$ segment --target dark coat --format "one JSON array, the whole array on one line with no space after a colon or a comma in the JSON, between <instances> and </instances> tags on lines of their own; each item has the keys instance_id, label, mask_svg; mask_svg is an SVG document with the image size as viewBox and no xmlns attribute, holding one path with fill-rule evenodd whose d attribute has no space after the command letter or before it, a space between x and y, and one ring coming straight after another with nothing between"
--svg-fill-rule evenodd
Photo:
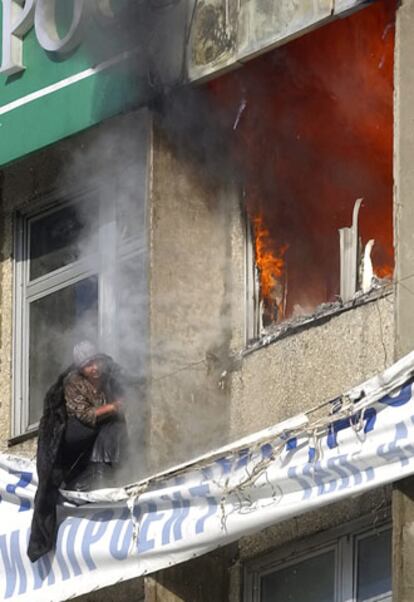
<instances>
[{"instance_id":1,"label":"dark coat","mask_svg":"<svg viewBox=\"0 0 414 602\"><path fill-rule=\"evenodd\" d=\"M72 365L60 375L45 396L43 413L39 426L37 454L36 462L38 477L38 485L35 497L31 531L27 553L31 561L34 562L53 548L55 544L57 532L56 507L59 495L59 488L69 467L64 465L63 456L63 445L67 416L64 394L64 381L67 375L77 367ZM121 372L121 368L108 356L103 354L98 357L104 361L104 387L108 399L113 399L123 393Z\"/></svg>"}]
</instances>

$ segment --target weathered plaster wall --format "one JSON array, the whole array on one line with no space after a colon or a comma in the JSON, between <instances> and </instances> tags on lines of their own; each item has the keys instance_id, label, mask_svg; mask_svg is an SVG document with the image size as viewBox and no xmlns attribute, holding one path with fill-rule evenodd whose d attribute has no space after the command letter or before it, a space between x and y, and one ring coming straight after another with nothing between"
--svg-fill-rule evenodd
<instances>
[{"instance_id":1,"label":"weathered plaster wall","mask_svg":"<svg viewBox=\"0 0 414 602\"><path fill-rule=\"evenodd\" d=\"M281 0L277 2L265 0L203 0L196 3L193 16L187 66L189 79L194 81L210 77L220 72L234 67L238 64L288 41L325 22L364 4L364 0Z\"/></svg>"},{"instance_id":2,"label":"weathered plaster wall","mask_svg":"<svg viewBox=\"0 0 414 602\"><path fill-rule=\"evenodd\" d=\"M74 598L73 600L79 602L144 602L145 597L144 588L144 578L138 578L115 584L113 586L98 590L85 595Z\"/></svg>"},{"instance_id":3,"label":"weathered plaster wall","mask_svg":"<svg viewBox=\"0 0 414 602\"><path fill-rule=\"evenodd\" d=\"M201 557L160 572L146 579L145 592L145 602L225 602L229 600L230 592L230 568L237 557L237 543L217 550Z\"/></svg>"},{"instance_id":4,"label":"weathered plaster wall","mask_svg":"<svg viewBox=\"0 0 414 602\"><path fill-rule=\"evenodd\" d=\"M235 257L232 232L232 217L236 213L240 222L237 197L230 186L209 174L208 166L178 149L161 128L157 126L154 131L152 166L151 217L150 313L151 329L151 453L154 470L183 461L223 443L228 439L228 417L227 392L218 386L221 368L227 357L232 343L234 304L234 292L233 279L241 278L241 272L233 270ZM240 308L243 297L236 301Z\"/></svg>"},{"instance_id":5,"label":"weathered plaster wall","mask_svg":"<svg viewBox=\"0 0 414 602\"><path fill-rule=\"evenodd\" d=\"M245 357L240 369L231 374L231 405L230 434L233 439L261 429L319 405L322 401L333 398L355 385L374 375L393 362L394 313L392 295L363 305L331 318L328 322L310 328L258 350Z\"/></svg>"},{"instance_id":6,"label":"weathered plaster wall","mask_svg":"<svg viewBox=\"0 0 414 602\"><path fill-rule=\"evenodd\" d=\"M414 155L414 116L412 102L414 91L414 0L402 0L397 16L395 79L395 213L396 267L396 321L395 346L396 358L414 350L414 325L413 312L414 290L414 173L413 169ZM411 477L396 484L393 495L393 602L411 602L414 597L414 478Z\"/></svg>"},{"instance_id":7,"label":"weathered plaster wall","mask_svg":"<svg viewBox=\"0 0 414 602\"><path fill-rule=\"evenodd\" d=\"M412 102L414 90L414 39L412 34L414 25L414 2L410 0L403 0L397 14L396 62L395 71L396 88L395 97L395 225L396 255L396 352L399 357L412 350L414 346L414 321L413 317L414 287L414 174L413 166L414 158L414 118Z\"/></svg>"},{"instance_id":8,"label":"weathered plaster wall","mask_svg":"<svg viewBox=\"0 0 414 602\"><path fill-rule=\"evenodd\" d=\"M7 442L10 431L10 409L11 387L11 364L12 306L12 291L11 268L11 225L10 214L4 206L3 197L0 206L0 305L1 309L0 314L0 450L4 452L7 448ZM4 178L3 176L1 181L2 189L2 198L4 195Z\"/></svg>"}]
</instances>

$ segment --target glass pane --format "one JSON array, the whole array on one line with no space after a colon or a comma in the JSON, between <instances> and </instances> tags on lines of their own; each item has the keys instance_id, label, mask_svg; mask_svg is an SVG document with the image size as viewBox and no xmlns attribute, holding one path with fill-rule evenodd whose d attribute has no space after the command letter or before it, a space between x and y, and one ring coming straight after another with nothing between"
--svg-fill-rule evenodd
<instances>
[{"instance_id":1,"label":"glass pane","mask_svg":"<svg viewBox=\"0 0 414 602\"><path fill-rule=\"evenodd\" d=\"M132 376L144 376L145 366L147 315L147 284L145 272L144 254L140 254L122 262L119 267L117 278L117 304L118 308L117 319L118 356L121 364Z\"/></svg>"},{"instance_id":2,"label":"glass pane","mask_svg":"<svg viewBox=\"0 0 414 602\"><path fill-rule=\"evenodd\" d=\"M277 571L261 578L261 602L332 602L335 598L335 552L332 550Z\"/></svg>"},{"instance_id":3,"label":"glass pane","mask_svg":"<svg viewBox=\"0 0 414 602\"><path fill-rule=\"evenodd\" d=\"M116 196L117 210L117 222L119 242L122 242L130 238L140 238L143 233L145 225L145 212L147 188L147 163L148 141L148 126L146 118L136 122L136 127L135 136L136 142L130 149L130 154L133 159L129 164L124 164L120 181L115 192Z\"/></svg>"},{"instance_id":4,"label":"glass pane","mask_svg":"<svg viewBox=\"0 0 414 602\"><path fill-rule=\"evenodd\" d=\"M98 331L98 278L94 276L62 289L30 304L30 334L29 357L29 418L30 424L37 422L41 415L44 397L47 390L54 382L59 374L72 362L72 350L75 343L86 338L96 342Z\"/></svg>"},{"instance_id":5,"label":"glass pane","mask_svg":"<svg viewBox=\"0 0 414 602\"><path fill-rule=\"evenodd\" d=\"M129 453L136 459L125 470L122 476L123 482L133 482L147 475L146 455L145 451L148 440L149 408L143 380L146 372L147 340L147 321L148 317L147 306L147 284L145 254L141 253L123 260L117 267L115 283L117 314L110 317L114 320L114 329L115 343L107 352L116 358L129 378L127 379L125 409L128 423L129 439Z\"/></svg>"},{"instance_id":6,"label":"glass pane","mask_svg":"<svg viewBox=\"0 0 414 602\"><path fill-rule=\"evenodd\" d=\"M135 189L129 195L127 189L118 201L117 206L117 226L119 241L120 243L129 239L138 239L143 236L145 224L145 195L143 190L139 195L140 191Z\"/></svg>"},{"instance_id":7,"label":"glass pane","mask_svg":"<svg viewBox=\"0 0 414 602\"><path fill-rule=\"evenodd\" d=\"M96 228L97 222L96 217L98 208L96 202L84 198L82 202L63 207L44 216L33 220L29 222L30 232L30 279L34 279L76 261L84 254L89 254L95 250L97 242ZM91 219L92 215L96 219Z\"/></svg>"},{"instance_id":8,"label":"glass pane","mask_svg":"<svg viewBox=\"0 0 414 602\"><path fill-rule=\"evenodd\" d=\"M392 591L391 570L391 530L387 530L363 539L358 542L358 559L357 590L357 602L364 602L387 599L387 593L390 597Z\"/></svg>"}]
</instances>

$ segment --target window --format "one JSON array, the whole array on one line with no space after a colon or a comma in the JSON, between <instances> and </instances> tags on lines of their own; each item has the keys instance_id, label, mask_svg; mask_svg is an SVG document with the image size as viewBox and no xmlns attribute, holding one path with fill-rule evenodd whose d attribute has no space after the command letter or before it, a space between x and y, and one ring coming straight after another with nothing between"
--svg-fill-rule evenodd
<instances>
[{"instance_id":1,"label":"window","mask_svg":"<svg viewBox=\"0 0 414 602\"><path fill-rule=\"evenodd\" d=\"M280 332L284 322L300 322L339 303L338 299L348 303L360 289L368 289L392 278L394 262L393 237L393 121L394 26L396 3L388 0L378 0L365 9L316 29L246 63L242 67L208 83L209 97L215 106L229 146L227 151L233 162L243 193L241 197L249 229L246 267L247 291L247 342ZM351 225L356 199L363 199L358 220L359 237L355 240L355 255L344 261L342 257L349 245L340 240L338 233ZM350 262L349 278L342 272ZM360 287L362 276L365 270L365 286Z\"/></svg>"},{"instance_id":2,"label":"window","mask_svg":"<svg viewBox=\"0 0 414 602\"><path fill-rule=\"evenodd\" d=\"M42 411L44 395L61 371L71 363L73 345L80 340L89 339L118 360L128 370L136 375L142 368L146 336L146 259L145 224L146 168L146 137L142 141L142 162L122 166L122 180L114 183L114 195L110 198L99 189L92 190L71 198L49 199L48 205L35 212L17 215L15 237L14 394L12 436L16 437L36 429Z\"/></svg>"},{"instance_id":3,"label":"window","mask_svg":"<svg viewBox=\"0 0 414 602\"><path fill-rule=\"evenodd\" d=\"M276 602L288 600L294 602L392 602L391 569L391 526L384 526L374 531L347 532L335 537L324 536L321 540L298 553L296 549L286 550L283 556L276 554L253 562L247 567L246 576L245 602Z\"/></svg>"}]
</instances>

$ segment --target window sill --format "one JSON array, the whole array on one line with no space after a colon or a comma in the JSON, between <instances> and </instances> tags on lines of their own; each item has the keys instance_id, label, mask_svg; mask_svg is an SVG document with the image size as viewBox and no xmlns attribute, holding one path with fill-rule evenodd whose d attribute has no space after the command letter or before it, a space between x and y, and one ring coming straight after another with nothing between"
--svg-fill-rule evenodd
<instances>
[{"instance_id":1,"label":"window sill","mask_svg":"<svg viewBox=\"0 0 414 602\"><path fill-rule=\"evenodd\" d=\"M359 294L353 299L345 304L340 302L323 305L316 309L315 313L310 315L286 321L270 328L258 339L249 343L239 354L239 359L242 359L257 350L288 337L299 333L312 327L324 324L333 318L352 309L377 301L382 298L393 295L394 288L392 283L387 283L364 294Z\"/></svg>"},{"instance_id":2,"label":"window sill","mask_svg":"<svg viewBox=\"0 0 414 602\"><path fill-rule=\"evenodd\" d=\"M9 448L14 446L25 442L31 439L33 439L37 437L38 433L38 429L34 429L23 434L11 438L7 440L7 445Z\"/></svg>"}]
</instances>

